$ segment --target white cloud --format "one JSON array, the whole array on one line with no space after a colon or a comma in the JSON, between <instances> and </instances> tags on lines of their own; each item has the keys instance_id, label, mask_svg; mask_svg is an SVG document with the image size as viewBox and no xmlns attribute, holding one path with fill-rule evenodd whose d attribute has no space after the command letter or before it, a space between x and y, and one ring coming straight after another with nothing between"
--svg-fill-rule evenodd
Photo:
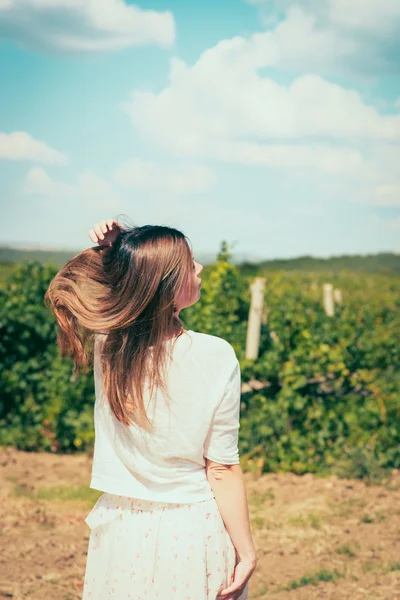
<instances>
[{"instance_id":1,"label":"white cloud","mask_svg":"<svg viewBox=\"0 0 400 600\"><path fill-rule=\"evenodd\" d=\"M64 52L79 52L112 51L127 47L154 44L166 47L173 45L175 34L174 18L170 12L159 12L151 10L143 10L122 0L1 0L0 5L0 38L13 39L27 46Z\"/></svg>"},{"instance_id":2,"label":"white cloud","mask_svg":"<svg viewBox=\"0 0 400 600\"><path fill-rule=\"evenodd\" d=\"M4 159L18 161L29 161L41 163L56 164L66 164L69 158L64 154L52 148L43 142L35 139L28 134L22 131L17 131L9 134L0 132L0 159Z\"/></svg>"},{"instance_id":3,"label":"white cloud","mask_svg":"<svg viewBox=\"0 0 400 600\"><path fill-rule=\"evenodd\" d=\"M278 48L278 60L279 66L303 73L306 68L307 72L324 73L344 68L348 69L348 63L352 61L359 49L359 43L349 37L345 37L337 30L318 24L318 16L313 12L308 12L296 7L291 7L287 12L285 19L277 23L274 30L263 33L263 37L271 36Z\"/></svg>"},{"instance_id":4,"label":"white cloud","mask_svg":"<svg viewBox=\"0 0 400 600\"><path fill-rule=\"evenodd\" d=\"M273 168L278 168L295 170L304 174L314 170L329 174L345 174L353 176L357 173L365 173L366 165L361 152L344 147L336 147L327 145L285 144L264 144L227 141L213 146L213 157L225 162Z\"/></svg>"},{"instance_id":5,"label":"white cloud","mask_svg":"<svg viewBox=\"0 0 400 600\"><path fill-rule=\"evenodd\" d=\"M400 0L352 0L330 0L329 12L331 21L335 24L356 30L377 34L381 36L390 34L395 35L398 33L398 29L400 22Z\"/></svg>"},{"instance_id":6,"label":"white cloud","mask_svg":"<svg viewBox=\"0 0 400 600\"><path fill-rule=\"evenodd\" d=\"M345 188L346 197L363 198L367 202L382 206L392 205L392 187L398 180L397 170L400 135L400 114L383 114L375 107L366 103L357 91L345 88L316 74L301 75L285 85L273 79L268 67L280 68L298 61L299 70L304 57L315 55L323 59L336 52L336 39L314 32L315 20L296 9L289 13L288 19L270 31L244 38L240 36L224 40L204 52L192 67L177 58L171 60L169 85L157 93L139 90L133 91L123 106L137 131L146 142L181 157L271 168L284 168L286 177L291 172L302 177L315 177L319 174L336 175ZM366 196L362 188L367 185L375 192ZM354 189L354 181L358 181L359 189Z\"/></svg>"},{"instance_id":7,"label":"white cloud","mask_svg":"<svg viewBox=\"0 0 400 600\"><path fill-rule=\"evenodd\" d=\"M111 184L91 171L87 171L80 175L76 184L74 185L61 181L55 180L50 177L46 170L40 167L35 167L28 171L23 187L23 191L28 194L46 197L53 203L76 200L87 203L96 208L103 208L106 210L114 210L120 208L122 204L120 199L116 194Z\"/></svg>"},{"instance_id":8,"label":"white cloud","mask_svg":"<svg viewBox=\"0 0 400 600\"><path fill-rule=\"evenodd\" d=\"M396 35L396 23L400 18L400 4L398 0L244 0L249 4L260 7L263 19L267 15L285 13L292 8L295 7L317 16L320 23L333 25L360 31L384 36L390 33Z\"/></svg>"},{"instance_id":9,"label":"white cloud","mask_svg":"<svg viewBox=\"0 0 400 600\"><path fill-rule=\"evenodd\" d=\"M260 21L267 30L277 24L292 35L286 48L286 66L296 69L301 66L309 72L328 73L349 73L361 75L372 75L379 71L398 72L398 34L400 26L400 0L261 0L249 2L255 5L259 13ZM306 28L307 20L309 32L306 37ZM314 54L310 51L314 45L316 50Z\"/></svg>"},{"instance_id":10,"label":"white cloud","mask_svg":"<svg viewBox=\"0 0 400 600\"><path fill-rule=\"evenodd\" d=\"M388 221L387 224L388 229L396 231L400 231L400 218L396 218ZM393 251L399 253L400 253L400 244L396 244L395 246L394 244Z\"/></svg>"},{"instance_id":11,"label":"white cloud","mask_svg":"<svg viewBox=\"0 0 400 600\"><path fill-rule=\"evenodd\" d=\"M275 49L253 37L248 40L237 38L223 41L203 53L192 68L176 58L171 61L170 85L159 93L135 91L124 106L136 128L144 139L179 155L274 166L310 166L329 171L363 166L363 155L358 146L375 140L388 141L400 140L400 115L389 116L381 115L374 107L366 105L357 93L327 81L316 75L307 75L297 78L289 86L280 85L270 78L261 76L257 70L273 58Z\"/></svg>"},{"instance_id":12,"label":"white cloud","mask_svg":"<svg viewBox=\"0 0 400 600\"><path fill-rule=\"evenodd\" d=\"M195 193L200 193L207 192L216 182L216 178L213 172L204 166L196 165L182 165L178 167L170 167L149 162L145 162L136 159L132 159L117 170L115 176L118 183L131 187L154 192L163 192L176 194Z\"/></svg>"},{"instance_id":13,"label":"white cloud","mask_svg":"<svg viewBox=\"0 0 400 600\"><path fill-rule=\"evenodd\" d=\"M396 182L383 184L377 187L375 191L375 204L379 206L392 207L400 207L400 182Z\"/></svg>"}]
</instances>

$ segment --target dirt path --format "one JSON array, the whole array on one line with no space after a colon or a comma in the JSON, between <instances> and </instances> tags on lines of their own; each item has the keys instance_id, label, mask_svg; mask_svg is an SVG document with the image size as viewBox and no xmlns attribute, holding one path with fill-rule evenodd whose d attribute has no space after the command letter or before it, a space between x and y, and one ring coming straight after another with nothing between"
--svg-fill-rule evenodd
<instances>
[{"instance_id":1,"label":"dirt path","mask_svg":"<svg viewBox=\"0 0 400 600\"><path fill-rule=\"evenodd\" d=\"M288 474L257 477L246 474L247 485L254 536L259 556L259 564L250 583L250 595L253 600L269 599L284 600L400 600L400 473L396 472L386 486L366 486L361 482L331 478L319 479L309 475L301 477ZM12 448L0 448L0 483L1 487L0 530L0 598L39 600L81 600L89 530L84 520L100 493L89 488L91 458L85 455L68 456L40 453L36 454L17 451Z\"/></svg>"}]
</instances>

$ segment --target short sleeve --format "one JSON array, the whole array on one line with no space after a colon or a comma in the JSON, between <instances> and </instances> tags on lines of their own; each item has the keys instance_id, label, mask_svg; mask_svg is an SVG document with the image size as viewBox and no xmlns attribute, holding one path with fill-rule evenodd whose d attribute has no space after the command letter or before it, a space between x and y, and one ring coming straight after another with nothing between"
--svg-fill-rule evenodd
<instances>
[{"instance_id":1,"label":"short sleeve","mask_svg":"<svg viewBox=\"0 0 400 600\"><path fill-rule=\"evenodd\" d=\"M228 381L221 401L216 410L208 433L206 439L204 449L204 457L214 462L222 464L239 464L238 436L240 425L240 410L241 384L240 365L237 359L235 366Z\"/></svg>"}]
</instances>

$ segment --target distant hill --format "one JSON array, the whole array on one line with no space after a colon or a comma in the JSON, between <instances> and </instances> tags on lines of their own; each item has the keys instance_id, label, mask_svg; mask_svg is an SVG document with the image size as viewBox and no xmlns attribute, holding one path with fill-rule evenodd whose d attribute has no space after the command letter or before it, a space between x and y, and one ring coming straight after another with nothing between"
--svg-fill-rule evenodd
<instances>
[{"instance_id":1,"label":"distant hill","mask_svg":"<svg viewBox=\"0 0 400 600\"><path fill-rule=\"evenodd\" d=\"M396 274L400 274L400 254L390 253L382 253L367 255L345 255L322 258L310 256L303 256L295 258L263 260L257 260L245 254L233 254L232 261L240 267L245 273L254 274L262 270L305 271L305 272L350 270L359 272ZM42 249L38 248L24 249L2 245L0 249L0 264L7 265L33 260L37 260L43 263L49 262L59 267L80 251L66 250ZM196 259L204 265L210 264L216 260L216 253L200 253L195 255Z\"/></svg>"},{"instance_id":2,"label":"distant hill","mask_svg":"<svg viewBox=\"0 0 400 600\"><path fill-rule=\"evenodd\" d=\"M400 274L400 254L390 253L378 253L369 255L343 255L326 258L321 258L310 256L303 256L295 258L266 260L255 263L251 262L242 262L240 266L243 271L250 274L255 274L260 271L264 270L277 271L287 271L320 272L324 271L337 272L342 270L346 270L356 272L373 273Z\"/></svg>"},{"instance_id":3,"label":"distant hill","mask_svg":"<svg viewBox=\"0 0 400 600\"><path fill-rule=\"evenodd\" d=\"M60 267L69 259L76 255L81 250L61 250L37 248L19 248L11 246L0 245L0 264L14 264L20 262L25 262L31 260L37 260L43 263L49 262ZM195 253L195 258L204 265L212 264L216 259L217 253L200 253ZM234 255L233 262L238 263L260 259L259 257L254 257L248 254L243 253Z\"/></svg>"},{"instance_id":4,"label":"distant hill","mask_svg":"<svg viewBox=\"0 0 400 600\"><path fill-rule=\"evenodd\" d=\"M64 251L52 250L30 249L29 250L16 248L7 246L0 246L0 263L13 263L25 262L31 260L37 260L44 264L45 263L50 262L56 266L61 267L69 259L78 253L76 252L66 250Z\"/></svg>"}]
</instances>

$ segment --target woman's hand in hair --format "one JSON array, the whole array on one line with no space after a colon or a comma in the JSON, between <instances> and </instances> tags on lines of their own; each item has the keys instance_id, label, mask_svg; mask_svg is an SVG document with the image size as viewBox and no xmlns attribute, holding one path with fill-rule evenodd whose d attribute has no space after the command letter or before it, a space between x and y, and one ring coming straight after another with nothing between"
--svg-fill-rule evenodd
<instances>
[{"instance_id":1,"label":"woman's hand in hair","mask_svg":"<svg viewBox=\"0 0 400 600\"><path fill-rule=\"evenodd\" d=\"M112 219L108 219L95 224L88 234L93 243L96 243L100 246L111 246L115 241L123 228L118 221Z\"/></svg>"}]
</instances>

